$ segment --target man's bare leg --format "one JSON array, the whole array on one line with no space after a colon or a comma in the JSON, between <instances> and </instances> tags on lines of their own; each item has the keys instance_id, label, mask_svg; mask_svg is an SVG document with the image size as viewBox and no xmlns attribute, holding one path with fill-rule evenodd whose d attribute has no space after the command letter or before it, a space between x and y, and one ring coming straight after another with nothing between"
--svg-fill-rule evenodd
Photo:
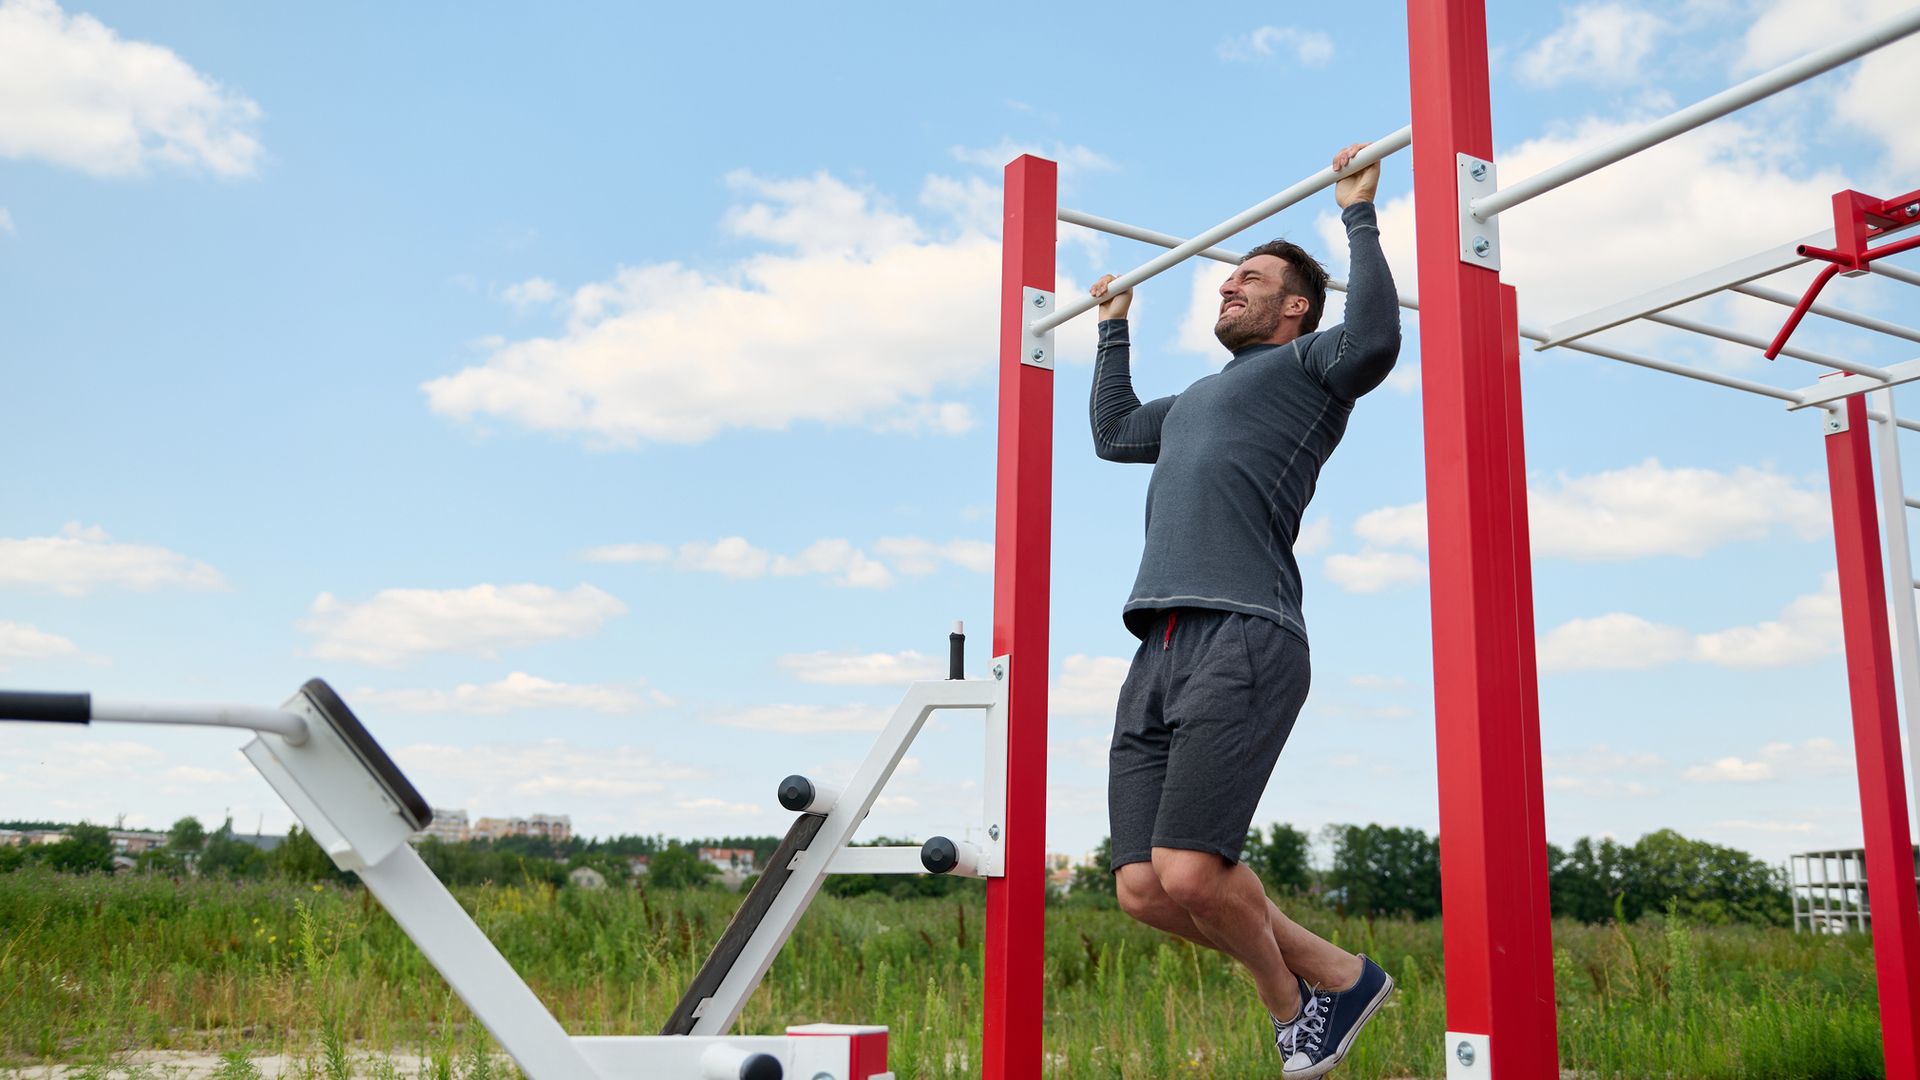
<instances>
[{"instance_id":1,"label":"man's bare leg","mask_svg":"<svg viewBox=\"0 0 1920 1080\"><path fill-rule=\"evenodd\" d=\"M1284 1020L1297 1015L1302 1005L1298 981L1287 965L1269 922L1266 895L1256 877L1233 872L1245 868L1228 862L1213 853L1155 847L1151 865L1165 894L1187 913L1197 931L1248 970L1264 1003L1273 1015Z\"/></svg>"},{"instance_id":2,"label":"man's bare leg","mask_svg":"<svg viewBox=\"0 0 1920 1080\"><path fill-rule=\"evenodd\" d=\"M1268 899L1266 904L1269 929L1287 967L1318 987L1335 990L1346 989L1358 981L1363 966L1358 956L1330 943L1293 922ZM1150 862L1124 865L1116 871L1116 892L1122 909L1136 920L1209 948L1225 952L1198 927L1189 912L1166 894ZM1259 884L1257 876L1242 864L1232 868Z\"/></svg>"}]
</instances>

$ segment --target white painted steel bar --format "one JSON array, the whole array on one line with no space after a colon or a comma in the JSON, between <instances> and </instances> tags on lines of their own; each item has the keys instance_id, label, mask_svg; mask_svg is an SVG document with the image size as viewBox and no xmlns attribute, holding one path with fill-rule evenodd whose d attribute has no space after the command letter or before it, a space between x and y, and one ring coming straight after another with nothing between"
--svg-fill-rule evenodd
<instances>
[{"instance_id":1,"label":"white painted steel bar","mask_svg":"<svg viewBox=\"0 0 1920 1080\"><path fill-rule=\"evenodd\" d=\"M1810 313L1865 329L1914 342L1920 344L1920 330L1815 301L1809 308ZM1748 283L1732 286L1732 291L1764 300L1788 308L1796 308L1800 297L1763 286Z\"/></svg>"},{"instance_id":2,"label":"white painted steel bar","mask_svg":"<svg viewBox=\"0 0 1920 1080\"><path fill-rule=\"evenodd\" d=\"M1801 398L1793 391L1733 376L1659 360L1586 342L1566 346L1584 353L1719 385L1798 404ZM1541 341L1547 333L1544 329L1521 324L1520 335L1525 339Z\"/></svg>"},{"instance_id":3,"label":"white painted steel bar","mask_svg":"<svg viewBox=\"0 0 1920 1080\"><path fill-rule=\"evenodd\" d=\"M1557 347L1587 335L1617 326L1801 265L1809 260L1796 252L1800 244L1829 247L1834 243L1834 234L1830 229L1783 245L1776 246L1586 313L1559 321L1547 328L1547 336L1538 349Z\"/></svg>"},{"instance_id":4,"label":"white painted steel bar","mask_svg":"<svg viewBox=\"0 0 1920 1080\"><path fill-rule=\"evenodd\" d=\"M825 880L831 864L852 837L921 728L936 710L958 708L1005 709L1006 680L946 680L913 683L903 698L792 871L790 879L774 899L727 974L702 1007L689 1034L709 1037L727 1034ZM1005 672L1010 660L997 656L991 663Z\"/></svg>"},{"instance_id":5,"label":"white painted steel bar","mask_svg":"<svg viewBox=\"0 0 1920 1080\"><path fill-rule=\"evenodd\" d=\"M1666 313L1657 313L1646 316L1648 321L1754 348L1763 352L1769 346L1770 341L1754 335ZM1891 380L1892 376L1884 369L1847 360L1814 351L1793 346L1784 346L1781 351L1783 355L1884 382Z\"/></svg>"},{"instance_id":6,"label":"white painted steel bar","mask_svg":"<svg viewBox=\"0 0 1920 1080\"><path fill-rule=\"evenodd\" d=\"M1109 286L1112 293L1127 291L1226 239L1335 184L1339 179L1359 171L1409 146L1413 137L1410 125L1369 144L1356 155L1346 169L1338 171L1328 167L1194 237L1167 252L1120 276ZM1036 320L1029 329L1032 335L1041 336L1098 305L1092 296L1082 296L1069 303L1059 304L1052 314Z\"/></svg>"},{"instance_id":7,"label":"white painted steel bar","mask_svg":"<svg viewBox=\"0 0 1920 1080\"><path fill-rule=\"evenodd\" d=\"M834 854L829 863L827 872L833 874L904 874L923 875L928 872L921 861L920 847L886 846L882 847L847 847ZM796 862L804 856L796 854Z\"/></svg>"},{"instance_id":8,"label":"white painted steel bar","mask_svg":"<svg viewBox=\"0 0 1920 1080\"><path fill-rule=\"evenodd\" d=\"M1920 274L1900 267L1877 261L1869 264L1870 272L1911 285L1920 286Z\"/></svg>"},{"instance_id":9,"label":"white painted steel bar","mask_svg":"<svg viewBox=\"0 0 1920 1080\"><path fill-rule=\"evenodd\" d=\"M1920 498L1908 497L1904 501L1909 508L1920 509Z\"/></svg>"},{"instance_id":10,"label":"white painted steel bar","mask_svg":"<svg viewBox=\"0 0 1920 1080\"><path fill-rule=\"evenodd\" d=\"M1825 377L1818 384L1800 391L1802 405L1789 408L1813 406L1859 394L1920 381L1920 359L1895 365L1885 373L1885 378L1877 379L1866 376L1850 374L1834 377Z\"/></svg>"},{"instance_id":11,"label":"white painted steel bar","mask_svg":"<svg viewBox=\"0 0 1920 1080\"><path fill-rule=\"evenodd\" d=\"M1916 612L1914 590L1911 586L1914 576L1907 519L1898 430L1894 424L1883 422L1874 425L1880 460L1878 474L1884 522L1889 601L1892 606L1895 627L1901 701L1907 727L1908 745L1912 747L1916 717L1920 708L1920 613ZM1870 391L1868 399L1892 417L1898 416L1892 389ZM1910 811L1920 810L1920 769L1909 769Z\"/></svg>"},{"instance_id":12,"label":"white painted steel bar","mask_svg":"<svg viewBox=\"0 0 1920 1080\"><path fill-rule=\"evenodd\" d=\"M1645 357L1615 349L1570 340L1559 346L1598 357L1644 367L1798 404L1801 398L1797 392L1727 375ZM1103 232L1164 247L1173 247L1183 242L1176 236L1075 211L1062 211L1059 219ZM1541 343L1543 349L1557 327L1542 328L1521 324L1521 337ZM1229 249L1213 248L1198 254L1224 263L1237 264L1241 255ZM1401 307L1417 311L1420 305L1415 295L1403 291L1398 298ZM1795 260L1806 261L1792 254L1793 244L1754 256L1742 262L1769 258L1784 250ZM1898 426L1920 432L1920 420L1900 418ZM1832 244L1831 231L1808 238L1806 242ZM1728 287L1723 281L1701 290L1692 299ZM1347 282L1329 277L1329 288L1346 293ZM1870 419L1884 421L1884 416L1869 408ZM1618 321L1625 322L1641 316L1638 312ZM1770 269L1750 276L1758 277L1775 271ZM1724 274L1730 267L1707 273ZM1920 499L1911 504L1920 510Z\"/></svg>"},{"instance_id":13,"label":"white painted steel bar","mask_svg":"<svg viewBox=\"0 0 1920 1080\"><path fill-rule=\"evenodd\" d=\"M305 719L281 709L241 705L213 704L165 704L93 699L90 717L96 722L225 727L277 734L294 746L303 745L309 738Z\"/></svg>"},{"instance_id":14,"label":"white painted steel bar","mask_svg":"<svg viewBox=\"0 0 1920 1080\"><path fill-rule=\"evenodd\" d=\"M1920 6L1916 6L1855 36L1806 55L1671 114L1634 133L1584 153L1508 187L1472 201L1473 217L1483 221L1576 179L1817 76L1920 30Z\"/></svg>"},{"instance_id":15,"label":"white painted steel bar","mask_svg":"<svg viewBox=\"0 0 1920 1080\"><path fill-rule=\"evenodd\" d=\"M546 1008L409 845L403 844L379 862L358 872L370 892L531 1080L580 1080L599 1076Z\"/></svg>"}]
</instances>

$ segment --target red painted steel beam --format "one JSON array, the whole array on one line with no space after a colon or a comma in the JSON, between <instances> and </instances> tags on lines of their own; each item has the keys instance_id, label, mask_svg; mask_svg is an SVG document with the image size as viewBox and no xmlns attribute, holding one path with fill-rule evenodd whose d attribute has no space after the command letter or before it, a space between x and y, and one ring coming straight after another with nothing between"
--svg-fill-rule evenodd
<instances>
[{"instance_id":1,"label":"red painted steel beam","mask_svg":"<svg viewBox=\"0 0 1920 1080\"><path fill-rule=\"evenodd\" d=\"M1005 177L993 636L993 655L1010 657L1005 877L987 879L982 1076L991 1080L1041 1076L1044 951L1044 861L1053 431L1053 370L1023 364L1026 309L1023 288L1054 291L1057 205L1057 164L1025 154L1006 166Z\"/></svg>"},{"instance_id":2,"label":"red painted steel beam","mask_svg":"<svg viewBox=\"0 0 1920 1080\"><path fill-rule=\"evenodd\" d=\"M1492 159L1485 19L1483 0L1408 0L1414 143L1412 148L1421 308L1420 331L1426 454L1448 1030L1487 1038L1486 1075L1508 1080L1558 1076L1533 657L1531 589L1518 380L1517 333L1496 273L1461 262L1457 152Z\"/></svg>"},{"instance_id":3,"label":"red painted steel beam","mask_svg":"<svg viewBox=\"0 0 1920 1080\"><path fill-rule=\"evenodd\" d=\"M1882 560L1865 400L1859 394L1845 400L1846 427L1825 437L1864 839L1886 1077L1920 1077L1920 899L1916 895L1913 854L1909 829Z\"/></svg>"}]
</instances>

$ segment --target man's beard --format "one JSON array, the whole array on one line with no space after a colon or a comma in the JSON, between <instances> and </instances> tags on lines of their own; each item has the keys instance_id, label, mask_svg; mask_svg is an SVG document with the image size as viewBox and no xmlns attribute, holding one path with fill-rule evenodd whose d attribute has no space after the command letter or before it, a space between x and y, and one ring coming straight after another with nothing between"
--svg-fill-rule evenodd
<instances>
[{"instance_id":1,"label":"man's beard","mask_svg":"<svg viewBox=\"0 0 1920 1080\"><path fill-rule=\"evenodd\" d=\"M1285 321L1282 310L1286 296L1276 295L1271 297L1246 300L1244 308L1236 314L1220 316L1213 330L1217 339L1229 352L1237 352L1246 347L1265 340Z\"/></svg>"}]
</instances>

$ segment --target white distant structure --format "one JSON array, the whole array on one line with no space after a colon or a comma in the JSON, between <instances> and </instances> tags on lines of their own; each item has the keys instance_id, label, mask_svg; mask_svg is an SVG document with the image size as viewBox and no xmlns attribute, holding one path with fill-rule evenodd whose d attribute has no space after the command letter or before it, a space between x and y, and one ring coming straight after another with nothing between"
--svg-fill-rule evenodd
<instances>
[{"instance_id":1,"label":"white distant structure","mask_svg":"<svg viewBox=\"0 0 1920 1080\"><path fill-rule=\"evenodd\" d=\"M756 872L755 857L753 849L702 847L697 852L700 861L717 869L722 884L729 888L737 888L750 876Z\"/></svg>"},{"instance_id":2,"label":"white distant structure","mask_svg":"<svg viewBox=\"0 0 1920 1080\"><path fill-rule=\"evenodd\" d=\"M430 837L445 843L462 843L472 838L467 812L463 809L446 809L434 807L432 819L425 829L413 836L416 841Z\"/></svg>"},{"instance_id":3,"label":"white distant structure","mask_svg":"<svg viewBox=\"0 0 1920 1080\"><path fill-rule=\"evenodd\" d=\"M466 809L434 808L432 820L425 829L412 835L415 843L429 837L448 843L461 843L476 840L493 840L515 836L529 836L543 838L555 843L566 843L573 835L569 816L538 813L524 817L483 817L470 822Z\"/></svg>"}]
</instances>

